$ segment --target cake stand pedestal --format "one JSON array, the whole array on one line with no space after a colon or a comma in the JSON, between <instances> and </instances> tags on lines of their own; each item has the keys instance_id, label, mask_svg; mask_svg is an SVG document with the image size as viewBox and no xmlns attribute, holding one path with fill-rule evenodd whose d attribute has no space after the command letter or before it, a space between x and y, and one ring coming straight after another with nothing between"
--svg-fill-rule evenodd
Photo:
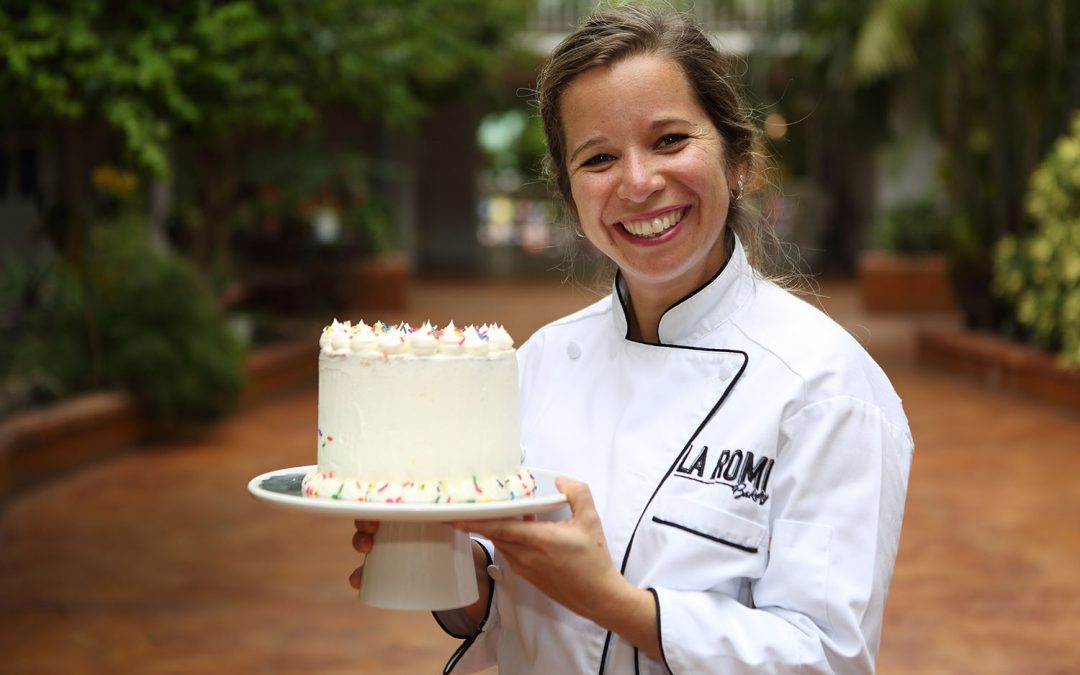
<instances>
[{"instance_id":1,"label":"cake stand pedestal","mask_svg":"<svg viewBox=\"0 0 1080 675\"><path fill-rule=\"evenodd\" d=\"M566 499L554 486L555 473L528 468L537 480L537 493L533 497L481 503L424 504L357 502L303 496L301 486L304 475L317 469L314 465L277 470L257 476L247 483L249 492L256 497L275 505L317 514L380 522L372 552L366 558L359 598L366 604L386 609L438 611L471 605L479 598L469 535L445 524L454 521L507 518L552 511L564 507Z\"/></svg>"},{"instance_id":2,"label":"cake stand pedestal","mask_svg":"<svg viewBox=\"0 0 1080 675\"><path fill-rule=\"evenodd\" d=\"M477 601L478 595L471 540L468 535L445 524L433 522L421 523L388 521L380 524L372 552L368 554L363 567L363 581L359 594L360 600L366 604L382 608L406 610L441 610L467 606Z\"/></svg>"}]
</instances>

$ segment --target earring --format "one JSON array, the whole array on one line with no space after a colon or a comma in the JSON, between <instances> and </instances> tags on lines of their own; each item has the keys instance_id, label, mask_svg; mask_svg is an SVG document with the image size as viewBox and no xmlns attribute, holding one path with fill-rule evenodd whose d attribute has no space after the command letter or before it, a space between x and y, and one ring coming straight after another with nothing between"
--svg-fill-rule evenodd
<instances>
[{"instance_id":1,"label":"earring","mask_svg":"<svg viewBox=\"0 0 1080 675\"><path fill-rule=\"evenodd\" d=\"M745 178L744 175L740 175L738 182L738 191L732 193L732 201L739 201L743 195L744 189L744 182Z\"/></svg>"}]
</instances>

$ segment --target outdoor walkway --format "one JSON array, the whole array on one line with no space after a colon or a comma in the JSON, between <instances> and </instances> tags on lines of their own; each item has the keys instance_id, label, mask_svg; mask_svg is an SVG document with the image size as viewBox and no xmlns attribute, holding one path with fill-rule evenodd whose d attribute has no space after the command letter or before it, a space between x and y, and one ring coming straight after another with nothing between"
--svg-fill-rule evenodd
<instances>
[{"instance_id":1,"label":"outdoor walkway","mask_svg":"<svg viewBox=\"0 0 1080 675\"><path fill-rule=\"evenodd\" d=\"M250 477L269 470L313 463L316 395L312 388L251 409L191 439L146 448L16 496L0 514L0 673L436 673L455 646L425 614L376 610L360 604L345 580L355 564L350 520L315 517L272 508L248 496L245 486ZM879 670L882 675L994 673L1036 675L1080 673L1080 416L989 393L967 383L917 368L912 359L912 324L904 319L861 317L852 287L825 285L826 305L881 361L904 399L917 444L900 553L888 606ZM403 315L364 318L504 323L519 341L542 323L590 301L586 293L557 285L426 284L417 287L411 309Z\"/></svg>"}]
</instances>

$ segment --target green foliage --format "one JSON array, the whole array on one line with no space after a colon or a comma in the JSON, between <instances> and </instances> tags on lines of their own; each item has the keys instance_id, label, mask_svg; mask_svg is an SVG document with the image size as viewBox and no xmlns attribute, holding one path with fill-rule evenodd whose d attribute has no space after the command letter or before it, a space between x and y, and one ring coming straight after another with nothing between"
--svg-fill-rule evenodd
<instances>
[{"instance_id":1,"label":"green foliage","mask_svg":"<svg viewBox=\"0 0 1080 675\"><path fill-rule=\"evenodd\" d=\"M124 387L137 395L154 416L168 420L213 418L231 409L243 382L244 350L227 324L214 295L188 263L151 247L142 221L128 216L94 226L91 241L91 253L80 267L59 260L32 266L8 261L4 266L3 316L6 339L0 352L3 407L46 401L75 392L102 386Z\"/></svg>"},{"instance_id":2,"label":"green foliage","mask_svg":"<svg viewBox=\"0 0 1080 675\"><path fill-rule=\"evenodd\" d=\"M964 230L949 252L959 298L971 325L999 330L1006 319L1004 306L986 293L996 241L1008 235L1023 236L1032 226L1024 211L1024 190L1039 158L1067 127L1069 111L1080 104L1080 91L1074 85L1080 72L1080 5L1060 0L944 0L887 0L847 3L837 0L816 5L846 4L863 16L844 76L852 86L905 83L910 87L893 89L898 94L911 89L921 90L944 151L943 179L953 209L962 219Z\"/></svg>"},{"instance_id":3,"label":"green foliage","mask_svg":"<svg viewBox=\"0 0 1080 675\"><path fill-rule=\"evenodd\" d=\"M484 152L490 168L499 171L513 170L530 180L539 179L541 172L541 163L546 151L546 142L541 121L529 108L519 107L489 114L481 123L477 132L478 143Z\"/></svg>"},{"instance_id":4,"label":"green foliage","mask_svg":"<svg viewBox=\"0 0 1080 675\"><path fill-rule=\"evenodd\" d=\"M211 418L226 411L235 401L243 382L244 350L229 327L213 293L193 267L181 259L155 250L149 245L143 222L129 217L97 227L93 237L94 257L87 274L95 292L94 303L104 371L111 383L127 386L146 400L154 413L164 417Z\"/></svg>"},{"instance_id":5,"label":"green foliage","mask_svg":"<svg viewBox=\"0 0 1080 675\"><path fill-rule=\"evenodd\" d=\"M278 226L307 233L318 211L324 209L331 210L342 225L341 243L357 247L375 256L391 253L397 248L390 211L379 185L388 183L387 169L359 153L331 146L323 142L310 142L285 147L269 145L249 155L239 169L238 207L234 213L232 225L241 239L254 233L269 220L274 220Z\"/></svg>"},{"instance_id":6,"label":"green foliage","mask_svg":"<svg viewBox=\"0 0 1080 675\"><path fill-rule=\"evenodd\" d=\"M1057 141L1050 153L1032 176L1025 202L1027 212L1037 226L1029 237L1006 237L999 242L995 254L995 291L1014 304L1016 321L1032 330L1042 346L1058 351L1063 363L1080 365L1080 112L1075 112L1070 133Z\"/></svg>"},{"instance_id":7,"label":"green foliage","mask_svg":"<svg viewBox=\"0 0 1080 675\"><path fill-rule=\"evenodd\" d=\"M929 200L923 200L896 207L882 214L874 225L875 245L884 250L902 253L942 252L948 248L953 239L954 220L943 207Z\"/></svg>"},{"instance_id":8,"label":"green foliage","mask_svg":"<svg viewBox=\"0 0 1080 675\"><path fill-rule=\"evenodd\" d=\"M0 342L0 416L15 409L60 398L71 393L87 389L93 385L93 369L89 359L85 318L87 303L86 295L73 269L54 260L26 261L7 255L0 262L0 333L5 337Z\"/></svg>"},{"instance_id":9,"label":"green foliage","mask_svg":"<svg viewBox=\"0 0 1080 675\"><path fill-rule=\"evenodd\" d=\"M168 172L166 146L176 137L210 135L244 127L289 128L313 118L318 107L329 104L343 105L390 124L405 124L423 111L427 100L480 83L500 62L509 37L523 21L524 3L499 0L260 0L202 0L176 3L112 2L105 0L8 0L0 8L0 110L41 119L99 119L118 131L136 165L161 175Z\"/></svg>"}]
</instances>

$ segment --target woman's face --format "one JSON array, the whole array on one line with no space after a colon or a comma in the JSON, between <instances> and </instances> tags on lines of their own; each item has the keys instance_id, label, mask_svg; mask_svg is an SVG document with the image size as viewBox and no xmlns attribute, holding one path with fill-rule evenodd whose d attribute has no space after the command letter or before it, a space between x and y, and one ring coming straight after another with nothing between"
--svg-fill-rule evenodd
<instances>
[{"instance_id":1,"label":"woman's face","mask_svg":"<svg viewBox=\"0 0 1080 675\"><path fill-rule=\"evenodd\" d=\"M596 66L574 79L561 97L561 111L566 139L567 161L573 203L584 235L620 268L632 295L641 290L674 302L704 284L725 261L724 231L730 193L739 177L726 175L724 142L700 105L680 68L669 59L651 54L626 58L609 66Z\"/></svg>"}]
</instances>

